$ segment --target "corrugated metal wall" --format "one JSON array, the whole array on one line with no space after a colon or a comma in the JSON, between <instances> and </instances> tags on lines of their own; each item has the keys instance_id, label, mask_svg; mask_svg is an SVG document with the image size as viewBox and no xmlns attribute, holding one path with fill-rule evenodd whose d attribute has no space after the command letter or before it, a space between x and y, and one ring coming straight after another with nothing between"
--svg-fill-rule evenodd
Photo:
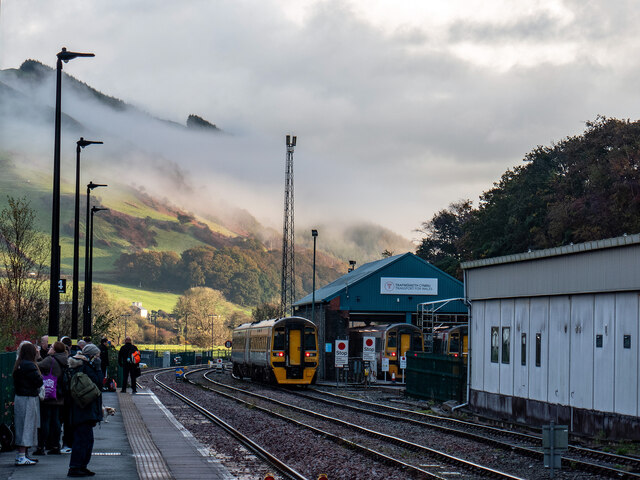
<instances>
[{"instance_id":1,"label":"corrugated metal wall","mask_svg":"<svg viewBox=\"0 0 640 480\"><path fill-rule=\"evenodd\" d=\"M612 248L556 257L543 258L534 260L500 264L476 268L467 269L467 295L469 300L496 298L525 297L640 290L640 244L616 248Z\"/></svg>"},{"instance_id":2,"label":"corrugated metal wall","mask_svg":"<svg viewBox=\"0 0 640 480\"><path fill-rule=\"evenodd\" d=\"M479 301L472 302L472 327L471 346L472 356L471 389L585 409L635 416L640 415L640 362L639 343L640 303L638 291L613 294L609 293ZM497 361L492 361L492 335L498 328ZM510 328L508 346L503 335L505 328ZM522 338L523 334L527 337L523 359ZM508 349L508 363L503 351L506 344Z\"/></svg>"}]
</instances>

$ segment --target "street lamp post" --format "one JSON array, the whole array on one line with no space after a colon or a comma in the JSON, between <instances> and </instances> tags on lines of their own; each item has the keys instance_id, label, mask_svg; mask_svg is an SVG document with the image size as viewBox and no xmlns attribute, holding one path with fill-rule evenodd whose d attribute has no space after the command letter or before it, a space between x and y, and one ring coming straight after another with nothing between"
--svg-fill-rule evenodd
<instances>
[{"instance_id":1,"label":"street lamp post","mask_svg":"<svg viewBox=\"0 0 640 480\"><path fill-rule=\"evenodd\" d=\"M75 340L78 336L78 304L79 262L79 221L80 187L80 154L81 150L88 145L95 144L101 144L104 142L98 141L87 141L82 137L77 141L76 156L76 168L75 203L74 226L74 240L73 263L72 309L71 338Z\"/></svg>"},{"instance_id":2,"label":"street lamp post","mask_svg":"<svg viewBox=\"0 0 640 480\"><path fill-rule=\"evenodd\" d=\"M124 317L124 336L125 340L127 336L127 329L128 319L130 316L130 314L123 314L122 317Z\"/></svg>"},{"instance_id":3,"label":"street lamp post","mask_svg":"<svg viewBox=\"0 0 640 480\"><path fill-rule=\"evenodd\" d=\"M107 187L107 184L95 184L91 181L87 186L87 203L86 210L85 233L85 268L84 279L85 283L83 307L83 332L91 322L91 306L92 286L89 280L90 274L90 237L89 232L91 220L90 213L90 195L92 190L98 187Z\"/></svg>"},{"instance_id":4,"label":"street lamp post","mask_svg":"<svg viewBox=\"0 0 640 480\"><path fill-rule=\"evenodd\" d=\"M316 287L315 289L316 271L316 243L318 232L316 229L312 229L313 245L313 269L312 292L312 322L315 323L315 293Z\"/></svg>"},{"instance_id":5,"label":"street lamp post","mask_svg":"<svg viewBox=\"0 0 640 480\"><path fill-rule=\"evenodd\" d=\"M184 350L186 354L187 348L187 334L188 318L188 314L185 314L185 318L184 337Z\"/></svg>"},{"instance_id":6,"label":"street lamp post","mask_svg":"<svg viewBox=\"0 0 640 480\"><path fill-rule=\"evenodd\" d=\"M103 208L94 206L91 209L90 229L89 260L89 270L88 279L85 280L85 300L87 303L87 311L89 312L88 321L85 317L83 324L83 336L91 336L91 331L92 323L91 319L92 311L92 277L93 255L93 233L94 215L96 212L108 210L107 208ZM125 330L126 328L126 322L125 324Z\"/></svg>"},{"instance_id":7,"label":"street lamp post","mask_svg":"<svg viewBox=\"0 0 640 480\"><path fill-rule=\"evenodd\" d=\"M154 337L154 361L152 366L155 367L157 355L157 311L153 310L151 312L151 316L154 323L155 330Z\"/></svg>"},{"instance_id":8,"label":"street lamp post","mask_svg":"<svg viewBox=\"0 0 640 480\"><path fill-rule=\"evenodd\" d=\"M60 226L59 222L60 216L60 173L61 113L61 96L62 62L67 62L77 57L93 57L94 53L84 53L70 52L64 48L57 54L56 73L56 94L55 117L54 148L53 188L52 207L51 253L50 274L49 316L48 333L50 337L57 337L59 333L59 288L58 283L60 276Z\"/></svg>"}]
</instances>

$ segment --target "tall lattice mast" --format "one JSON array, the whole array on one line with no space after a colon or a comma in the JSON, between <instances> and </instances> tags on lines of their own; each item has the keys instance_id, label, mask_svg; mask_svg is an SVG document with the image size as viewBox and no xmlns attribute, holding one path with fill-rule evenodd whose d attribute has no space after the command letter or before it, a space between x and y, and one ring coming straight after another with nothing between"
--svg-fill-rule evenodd
<instances>
[{"instance_id":1,"label":"tall lattice mast","mask_svg":"<svg viewBox=\"0 0 640 480\"><path fill-rule=\"evenodd\" d=\"M296 136L286 135L286 160L285 183L284 213L283 236L282 261L281 292L281 315L286 316L292 314L292 305L295 299L295 270L294 233L294 199L293 176L293 154L296 143Z\"/></svg>"}]
</instances>

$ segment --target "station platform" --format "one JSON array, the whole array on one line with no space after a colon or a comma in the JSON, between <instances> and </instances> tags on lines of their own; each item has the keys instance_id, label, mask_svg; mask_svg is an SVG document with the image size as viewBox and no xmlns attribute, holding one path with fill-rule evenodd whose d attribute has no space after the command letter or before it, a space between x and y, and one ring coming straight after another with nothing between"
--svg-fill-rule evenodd
<instances>
[{"instance_id":1,"label":"station platform","mask_svg":"<svg viewBox=\"0 0 640 480\"><path fill-rule=\"evenodd\" d=\"M149 390L139 389L137 394L108 392L103 392L103 405L115 408L116 414L94 427L94 449L88 468L95 473L94 479L159 480L189 480L204 478L230 480L235 478L185 429ZM37 477L49 480L67 479L70 454L32 456L32 447L28 455L40 461L34 466L14 466L16 451L0 453L0 478L10 480L32 480Z\"/></svg>"}]
</instances>

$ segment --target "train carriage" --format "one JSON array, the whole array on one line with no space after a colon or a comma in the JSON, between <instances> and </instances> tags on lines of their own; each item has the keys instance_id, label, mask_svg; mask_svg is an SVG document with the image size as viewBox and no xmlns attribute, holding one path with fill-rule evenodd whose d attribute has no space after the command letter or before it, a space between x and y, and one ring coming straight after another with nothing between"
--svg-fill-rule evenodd
<instances>
[{"instance_id":1,"label":"train carriage","mask_svg":"<svg viewBox=\"0 0 640 480\"><path fill-rule=\"evenodd\" d=\"M255 380L270 382L286 385L306 385L315 383L318 364L317 328L310 320L300 317L288 317L243 324L234 329L233 334L232 352L233 374L240 377L249 377Z\"/></svg>"},{"instance_id":2,"label":"train carriage","mask_svg":"<svg viewBox=\"0 0 640 480\"><path fill-rule=\"evenodd\" d=\"M350 328L348 332L350 341L349 346L350 350L349 357L362 357L363 343L363 337L372 337L375 339L376 367L378 376L381 377L385 374L382 371L382 358L389 358L389 375L395 374L399 375L400 371L399 366L399 357L406 355L407 352L420 352L424 351L424 345L422 333L420 329L414 325L406 323L397 323L395 324L373 325Z\"/></svg>"}]
</instances>

